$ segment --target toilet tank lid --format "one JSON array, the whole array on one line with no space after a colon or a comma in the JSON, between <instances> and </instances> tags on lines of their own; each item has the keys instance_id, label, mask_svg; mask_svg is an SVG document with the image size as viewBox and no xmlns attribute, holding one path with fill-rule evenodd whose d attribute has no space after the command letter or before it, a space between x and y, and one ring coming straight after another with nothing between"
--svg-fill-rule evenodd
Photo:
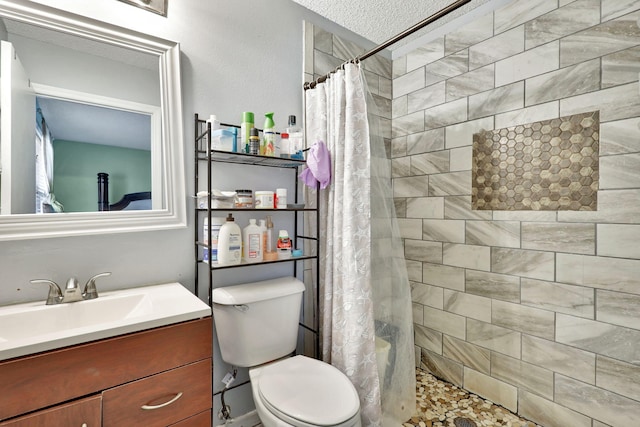
<instances>
[{"instance_id":1,"label":"toilet tank lid","mask_svg":"<svg viewBox=\"0 0 640 427\"><path fill-rule=\"evenodd\" d=\"M303 292L306 288L301 281L294 277L282 277L279 278L224 287L213 289L212 294L212 302L216 304L225 305L236 305L253 303L259 301L263 301Z\"/></svg>"}]
</instances>

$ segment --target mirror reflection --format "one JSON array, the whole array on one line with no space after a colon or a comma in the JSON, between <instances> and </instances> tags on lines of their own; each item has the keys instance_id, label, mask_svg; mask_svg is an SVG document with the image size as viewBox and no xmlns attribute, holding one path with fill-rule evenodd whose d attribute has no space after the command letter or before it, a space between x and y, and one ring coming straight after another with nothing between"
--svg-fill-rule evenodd
<instances>
[{"instance_id":1,"label":"mirror reflection","mask_svg":"<svg viewBox=\"0 0 640 427\"><path fill-rule=\"evenodd\" d=\"M157 56L54 31L4 18L0 24L0 108L1 114L0 137L0 211L1 215L76 212L92 212L127 209L144 210L165 208L162 187L161 99L159 62Z\"/></svg>"}]
</instances>

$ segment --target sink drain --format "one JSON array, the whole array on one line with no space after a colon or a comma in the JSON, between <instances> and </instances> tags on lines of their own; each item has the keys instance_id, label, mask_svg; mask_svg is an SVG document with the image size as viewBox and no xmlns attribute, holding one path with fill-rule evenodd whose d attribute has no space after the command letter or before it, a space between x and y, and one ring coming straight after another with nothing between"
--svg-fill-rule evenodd
<instances>
[{"instance_id":1,"label":"sink drain","mask_svg":"<svg viewBox=\"0 0 640 427\"><path fill-rule=\"evenodd\" d=\"M453 421L456 427L477 427L477 424L472 420L468 418L456 417Z\"/></svg>"}]
</instances>

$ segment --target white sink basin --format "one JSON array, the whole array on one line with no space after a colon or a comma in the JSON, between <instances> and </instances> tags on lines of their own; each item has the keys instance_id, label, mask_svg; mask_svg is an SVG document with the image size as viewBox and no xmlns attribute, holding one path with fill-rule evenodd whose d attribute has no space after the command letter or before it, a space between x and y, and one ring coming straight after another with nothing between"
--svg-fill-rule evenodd
<instances>
[{"instance_id":1,"label":"white sink basin","mask_svg":"<svg viewBox=\"0 0 640 427\"><path fill-rule=\"evenodd\" d=\"M11 358L95 340L212 315L210 307L177 282L101 293L98 299L47 306L44 301L12 305L0 307L0 361Z\"/></svg>"}]
</instances>

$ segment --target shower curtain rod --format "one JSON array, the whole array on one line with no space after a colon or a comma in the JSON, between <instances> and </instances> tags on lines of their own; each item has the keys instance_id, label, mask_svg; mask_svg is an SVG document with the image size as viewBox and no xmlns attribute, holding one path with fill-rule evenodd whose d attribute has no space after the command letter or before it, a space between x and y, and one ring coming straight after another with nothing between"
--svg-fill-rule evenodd
<instances>
[{"instance_id":1,"label":"shower curtain rod","mask_svg":"<svg viewBox=\"0 0 640 427\"><path fill-rule=\"evenodd\" d=\"M374 55L428 25L471 1L472 0L458 0L437 12L420 22L376 47L352 59L345 62L334 70L326 74L311 82L304 82L304 90L312 89L318 84L324 82L331 74L335 72L347 63L357 63Z\"/></svg>"}]
</instances>

